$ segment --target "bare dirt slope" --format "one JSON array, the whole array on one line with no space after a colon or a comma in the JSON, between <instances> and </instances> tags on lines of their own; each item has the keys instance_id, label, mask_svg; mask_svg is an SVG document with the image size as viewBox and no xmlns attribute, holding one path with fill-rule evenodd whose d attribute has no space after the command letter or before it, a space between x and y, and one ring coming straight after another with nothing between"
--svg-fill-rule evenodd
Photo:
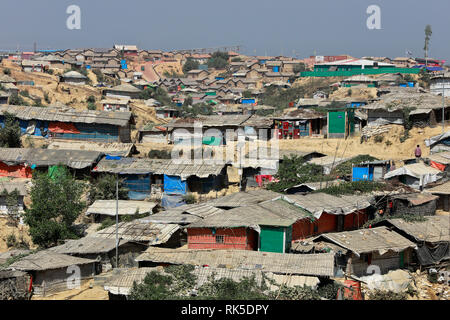
<instances>
[{"instance_id":1,"label":"bare dirt slope","mask_svg":"<svg viewBox=\"0 0 450 320\"><path fill-rule=\"evenodd\" d=\"M7 243L7 237L13 233L18 241L22 236L24 241L33 247L32 243L31 238L28 233L28 226L24 225L18 227L8 224L8 219L2 216L0 219L0 252L6 252L13 248L8 248Z\"/></svg>"},{"instance_id":2,"label":"bare dirt slope","mask_svg":"<svg viewBox=\"0 0 450 320\"><path fill-rule=\"evenodd\" d=\"M293 140L279 140L279 145L280 149L308 151L316 151L331 155L336 154L336 148L338 148L337 157L346 157L355 156L361 154L367 154L382 159L400 160L410 158L414 158L414 153L416 145L420 145L422 150L422 155L425 156L429 155L429 149L425 145L424 140L436 135L442 134L442 127L428 128L423 129L417 128L410 130L410 138L401 144L400 139L404 132L403 126L394 125L390 132L383 134L383 141L377 143L373 137L369 141L361 143L359 136L347 138L346 140L340 139L305 138ZM450 126L448 124L445 129L446 131L450 130ZM391 144L385 143L389 140Z\"/></svg>"}]
</instances>

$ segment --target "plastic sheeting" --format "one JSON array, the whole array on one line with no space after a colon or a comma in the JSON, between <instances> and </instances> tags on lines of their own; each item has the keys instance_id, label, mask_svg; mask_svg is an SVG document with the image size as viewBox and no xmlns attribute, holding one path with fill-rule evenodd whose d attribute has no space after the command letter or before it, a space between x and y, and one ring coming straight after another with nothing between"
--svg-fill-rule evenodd
<instances>
[{"instance_id":1,"label":"plastic sheeting","mask_svg":"<svg viewBox=\"0 0 450 320\"><path fill-rule=\"evenodd\" d=\"M179 194L183 195L186 194L187 186L186 181L182 181L180 177L176 176L172 176L164 175L164 192L167 194Z\"/></svg>"},{"instance_id":2,"label":"plastic sheeting","mask_svg":"<svg viewBox=\"0 0 450 320\"><path fill-rule=\"evenodd\" d=\"M164 209L168 209L178 207L182 205L186 204L184 200L182 195L169 195L164 193L161 202L161 204Z\"/></svg>"},{"instance_id":3,"label":"plastic sheeting","mask_svg":"<svg viewBox=\"0 0 450 320\"><path fill-rule=\"evenodd\" d=\"M80 132L75 126L73 123L53 122L51 122L48 127L49 131L53 133L66 133L79 134Z\"/></svg>"},{"instance_id":4,"label":"plastic sheeting","mask_svg":"<svg viewBox=\"0 0 450 320\"><path fill-rule=\"evenodd\" d=\"M430 161L430 166L437 169L441 171L445 171L446 165L438 163L434 161Z\"/></svg>"},{"instance_id":5,"label":"plastic sheeting","mask_svg":"<svg viewBox=\"0 0 450 320\"><path fill-rule=\"evenodd\" d=\"M374 290L391 291L399 293L407 290L409 286L413 285L413 280L407 271L401 270L390 271L384 275L376 274L369 276L362 277L359 279L366 283L370 290Z\"/></svg>"},{"instance_id":6,"label":"plastic sheeting","mask_svg":"<svg viewBox=\"0 0 450 320\"><path fill-rule=\"evenodd\" d=\"M450 259L450 242L441 242L433 247L425 245L427 244L419 245L416 251L419 262L423 266L427 266L436 264L442 261Z\"/></svg>"},{"instance_id":7,"label":"plastic sheeting","mask_svg":"<svg viewBox=\"0 0 450 320\"><path fill-rule=\"evenodd\" d=\"M32 176L32 169L31 167L27 167L23 165L15 165L9 166L6 164L2 162L0 162L0 177L8 177L27 178L31 178Z\"/></svg>"}]
</instances>

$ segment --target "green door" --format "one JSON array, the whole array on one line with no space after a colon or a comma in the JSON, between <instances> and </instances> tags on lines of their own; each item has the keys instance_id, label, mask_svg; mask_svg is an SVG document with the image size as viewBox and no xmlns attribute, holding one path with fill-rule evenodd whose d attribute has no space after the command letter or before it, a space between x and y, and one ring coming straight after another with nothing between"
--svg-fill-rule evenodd
<instances>
[{"instance_id":1,"label":"green door","mask_svg":"<svg viewBox=\"0 0 450 320\"><path fill-rule=\"evenodd\" d=\"M260 243L260 251L271 252L284 253L285 241L285 228L283 227L261 226Z\"/></svg>"},{"instance_id":2,"label":"green door","mask_svg":"<svg viewBox=\"0 0 450 320\"><path fill-rule=\"evenodd\" d=\"M329 120L328 127L328 131L329 135L332 139L334 137L338 138L341 137L345 137L346 127L345 129L346 122L345 117L346 119L346 115L345 111L337 111L335 112L329 112L328 115L329 115L328 120Z\"/></svg>"}]
</instances>

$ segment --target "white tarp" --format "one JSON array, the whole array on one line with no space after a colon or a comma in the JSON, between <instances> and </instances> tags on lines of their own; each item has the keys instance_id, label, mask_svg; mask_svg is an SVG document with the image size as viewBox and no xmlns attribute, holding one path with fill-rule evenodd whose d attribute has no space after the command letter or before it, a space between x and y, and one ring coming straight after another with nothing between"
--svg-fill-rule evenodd
<instances>
[{"instance_id":1,"label":"white tarp","mask_svg":"<svg viewBox=\"0 0 450 320\"><path fill-rule=\"evenodd\" d=\"M407 290L409 286L414 286L413 279L410 274L406 271L398 269L399 270L393 270L384 275L376 274L369 276L360 277L359 279L365 283L366 283L369 289L373 290L392 291L397 293L402 292Z\"/></svg>"},{"instance_id":2,"label":"white tarp","mask_svg":"<svg viewBox=\"0 0 450 320\"><path fill-rule=\"evenodd\" d=\"M384 179L389 179L394 177L399 176L405 175L415 177L413 178L419 179L419 186L425 186L430 183L435 182L441 179L444 173L439 170L421 163L417 163L415 164L410 164L389 172L384 176Z\"/></svg>"}]
</instances>

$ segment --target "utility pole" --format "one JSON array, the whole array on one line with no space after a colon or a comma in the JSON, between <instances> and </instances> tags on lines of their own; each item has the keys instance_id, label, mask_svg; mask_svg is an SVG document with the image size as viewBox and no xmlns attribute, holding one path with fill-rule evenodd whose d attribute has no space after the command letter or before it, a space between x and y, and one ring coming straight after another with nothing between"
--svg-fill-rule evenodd
<instances>
[{"instance_id":1,"label":"utility pole","mask_svg":"<svg viewBox=\"0 0 450 320\"><path fill-rule=\"evenodd\" d=\"M442 134L446 133L445 132L445 81L445 73L443 73L442 76Z\"/></svg>"},{"instance_id":2,"label":"utility pole","mask_svg":"<svg viewBox=\"0 0 450 320\"><path fill-rule=\"evenodd\" d=\"M118 235L118 224L119 220L118 209L118 180L119 182L118 174L117 172L116 179L116 267L117 269L119 265L118 262L118 246L119 242Z\"/></svg>"}]
</instances>

